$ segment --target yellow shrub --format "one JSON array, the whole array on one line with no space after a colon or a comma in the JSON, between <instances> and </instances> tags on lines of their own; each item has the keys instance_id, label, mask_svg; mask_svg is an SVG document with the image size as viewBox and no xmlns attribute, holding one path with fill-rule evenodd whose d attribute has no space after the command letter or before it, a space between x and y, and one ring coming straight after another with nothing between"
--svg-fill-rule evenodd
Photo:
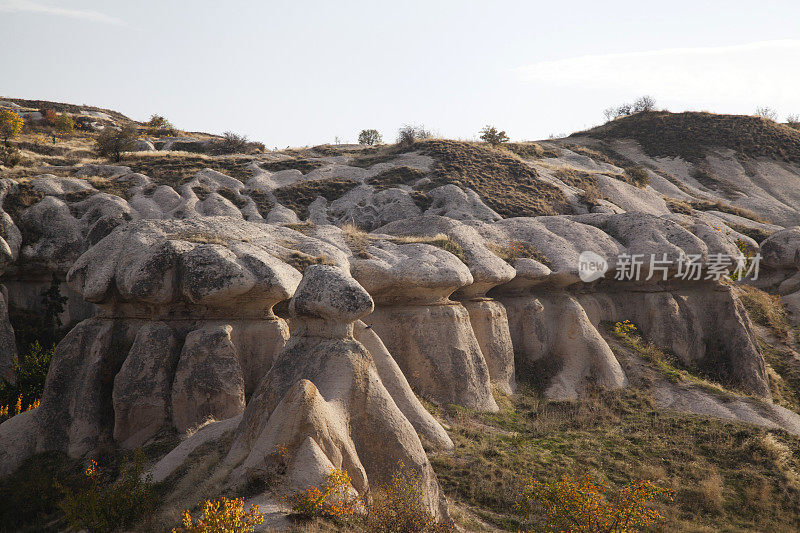
<instances>
[{"instance_id":1,"label":"yellow shrub","mask_svg":"<svg viewBox=\"0 0 800 533\"><path fill-rule=\"evenodd\" d=\"M532 481L525 486L517 504L518 512L527 519L539 508L546 514L549 528L554 531L574 533L631 533L665 520L659 512L648 505L649 501L660 496L672 500L672 492L658 487L649 481L634 481L626 485L614 493L608 485L603 482L595 482L588 477L576 478L564 476L561 480L547 483Z\"/></svg>"},{"instance_id":2,"label":"yellow shrub","mask_svg":"<svg viewBox=\"0 0 800 533\"><path fill-rule=\"evenodd\" d=\"M423 504L423 495L420 475L412 469L405 467L404 463L400 461L397 469L387 485L372 491L373 501L369 507L367 520L370 531L389 533L427 533L452 531L450 524L438 524L435 519Z\"/></svg>"},{"instance_id":3,"label":"yellow shrub","mask_svg":"<svg viewBox=\"0 0 800 533\"><path fill-rule=\"evenodd\" d=\"M206 500L202 505L202 516L194 522L189 511L185 510L182 514L183 528L173 528L172 533L249 533L255 531L255 527L263 522L264 518L258 511L259 505L252 505L249 510L244 511L244 502L243 498L231 499L222 497L219 501Z\"/></svg>"},{"instance_id":4,"label":"yellow shrub","mask_svg":"<svg viewBox=\"0 0 800 533\"><path fill-rule=\"evenodd\" d=\"M320 517L336 519L345 519L353 516L359 512L359 500L351 492L351 478L345 470L336 467L327 474L325 482L321 488L313 486L298 494L292 498L294 513L304 518L311 518Z\"/></svg>"},{"instance_id":5,"label":"yellow shrub","mask_svg":"<svg viewBox=\"0 0 800 533\"><path fill-rule=\"evenodd\" d=\"M15 112L8 110L0 110L0 137L2 137L5 142L19 134L22 130L24 122L21 116Z\"/></svg>"},{"instance_id":6,"label":"yellow shrub","mask_svg":"<svg viewBox=\"0 0 800 533\"><path fill-rule=\"evenodd\" d=\"M627 319L621 322L616 322L614 327L614 331L617 335L622 336L629 336L638 334L638 329L635 324Z\"/></svg>"}]
</instances>

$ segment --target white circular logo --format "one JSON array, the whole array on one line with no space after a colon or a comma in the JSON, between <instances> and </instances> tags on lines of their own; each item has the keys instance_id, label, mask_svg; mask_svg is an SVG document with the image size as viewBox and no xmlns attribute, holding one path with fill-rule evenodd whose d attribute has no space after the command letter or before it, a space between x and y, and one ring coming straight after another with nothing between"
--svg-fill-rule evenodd
<instances>
[{"instance_id":1,"label":"white circular logo","mask_svg":"<svg viewBox=\"0 0 800 533\"><path fill-rule=\"evenodd\" d=\"M585 251L580 253L578 260L578 273L581 280L587 283L602 278L608 269L608 264L605 258L591 251Z\"/></svg>"}]
</instances>

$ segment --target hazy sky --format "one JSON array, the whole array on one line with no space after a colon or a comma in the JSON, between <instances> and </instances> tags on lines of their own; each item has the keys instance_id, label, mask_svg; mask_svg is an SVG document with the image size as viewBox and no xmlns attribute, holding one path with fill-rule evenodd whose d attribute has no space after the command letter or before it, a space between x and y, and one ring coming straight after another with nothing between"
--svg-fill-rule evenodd
<instances>
[{"instance_id":1,"label":"hazy sky","mask_svg":"<svg viewBox=\"0 0 800 533\"><path fill-rule=\"evenodd\" d=\"M444 137L471 138L488 122L506 130L513 140L530 140L575 131L601 122L603 108L650 93L662 108L751 114L759 106L772 106L783 120L788 113L800 113L800 3L796 1L581 1L357 1L184 1L0 0L0 95L94 105L115 109L141 121L158 112L182 129L215 132L233 130L275 147L310 145L334 141L353 142L361 128L376 128L390 141L403 123L423 124Z\"/></svg>"}]
</instances>

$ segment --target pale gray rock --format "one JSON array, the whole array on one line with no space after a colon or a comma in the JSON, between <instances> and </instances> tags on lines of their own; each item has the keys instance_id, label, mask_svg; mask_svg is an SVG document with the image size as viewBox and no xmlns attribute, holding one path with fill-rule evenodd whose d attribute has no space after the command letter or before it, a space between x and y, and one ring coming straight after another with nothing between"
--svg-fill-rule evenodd
<instances>
[{"instance_id":1,"label":"pale gray rock","mask_svg":"<svg viewBox=\"0 0 800 533\"><path fill-rule=\"evenodd\" d=\"M209 327L193 331L187 335L175 372L171 397L172 417L175 428L181 433L200 424L208 418L220 420L236 416L244 410L245 404L244 380L236 349L231 340L231 327Z\"/></svg>"},{"instance_id":2,"label":"pale gray rock","mask_svg":"<svg viewBox=\"0 0 800 533\"><path fill-rule=\"evenodd\" d=\"M172 379L180 352L180 345L171 328L162 322L146 323L140 328L124 363L114 379L113 395L114 427L114 440L123 448L132 449L142 446L162 430L171 428L171 403L170 398Z\"/></svg>"},{"instance_id":3,"label":"pale gray rock","mask_svg":"<svg viewBox=\"0 0 800 533\"><path fill-rule=\"evenodd\" d=\"M137 152L150 152L156 150L152 142L142 139L137 139L134 144L132 151Z\"/></svg>"},{"instance_id":4,"label":"pale gray rock","mask_svg":"<svg viewBox=\"0 0 800 533\"><path fill-rule=\"evenodd\" d=\"M460 220L480 220L486 222L492 222L502 219L500 215L487 206L476 192L469 188L463 189L453 184L449 184L429 190L432 201L431 207L425 211L425 215L438 215Z\"/></svg>"},{"instance_id":5,"label":"pale gray rock","mask_svg":"<svg viewBox=\"0 0 800 533\"><path fill-rule=\"evenodd\" d=\"M286 488L293 490L320 483L332 467L342 468L350 474L353 490L368 501L370 488L388 482L399 460L421 476L422 503L437 517L447 517L446 503L440 492L436 478L415 430L384 386L370 354L353 336L352 320L369 313L373 305L369 295L342 270L316 265L308 268L290 306L296 325L293 337L278 357L245 411L224 464L232 470L229 479L238 487L247 481L268 475L276 460L275 449L280 444L286 451ZM339 304L332 304L327 292L317 299L318 290L323 285L338 289L349 295L342 299L350 303L343 313ZM326 334L320 336L319 323L327 322Z\"/></svg>"}]
</instances>

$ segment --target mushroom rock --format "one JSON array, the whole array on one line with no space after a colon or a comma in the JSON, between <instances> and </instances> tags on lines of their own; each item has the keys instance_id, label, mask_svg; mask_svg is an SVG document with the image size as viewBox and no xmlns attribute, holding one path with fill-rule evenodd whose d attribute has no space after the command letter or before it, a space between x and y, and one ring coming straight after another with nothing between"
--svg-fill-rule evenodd
<instances>
[{"instance_id":1,"label":"mushroom rock","mask_svg":"<svg viewBox=\"0 0 800 533\"><path fill-rule=\"evenodd\" d=\"M488 293L504 305L515 355L518 375L534 376L543 381L544 394L555 399L572 399L578 397L590 381L609 389L625 386L626 378L618 362L578 301L565 292L565 288L580 283L578 273L579 255L586 250L610 259L620 248L619 244L599 229L575 222L565 217L508 218L490 225L476 226L476 230L500 253L507 257L516 271L516 277L497 286Z\"/></svg>"},{"instance_id":2,"label":"mushroom rock","mask_svg":"<svg viewBox=\"0 0 800 533\"><path fill-rule=\"evenodd\" d=\"M143 445L164 432L184 431L210 416L221 419L242 413L247 395L251 395L290 335L286 323L272 313L273 304L291 297L302 275L288 263L298 252L292 244L308 249L312 239L291 230L225 218L209 218L195 220L136 220L114 230L77 259L67 277L70 287L100 308L101 314L78 324L56 348L41 403L30 423L38 427L35 446L19 452L19 458L36 451L59 450L74 456L95 453L107 446L129 448Z\"/></svg>"},{"instance_id":3,"label":"mushroom rock","mask_svg":"<svg viewBox=\"0 0 800 533\"><path fill-rule=\"evenodd\" d=\"M297 251L283 247L289 242L274 235L263 225L223 218L209 218L175 221L147 220L136 221L107 237L76 261L68 277L71 286L101 308L105 316L123 320L160 320L169 325L182 340L194 329L230 325L229 338L233 345L245 385L246 394L250 394L271 365L274 354L282 347L288 337L288 326L271 312L273 304L290 297L302 275L283 260Z\"/></svg>"},{"instance_id":4,"label":"mushroom rock","mask_svg":"<svg viewBox=\"0 0 800 533\"><path fill-rule=\"evenodd\" d=\"M366 321L371 324L402 370L412 387L422 395L437 403L453 403L485 411L496 411L498 407L492 395L489 371L466 309L461 303L448 299L453 292L472 283L473 279L468 267L452 254L432 245L419 243L397 244L388 240L372 243L366 250L368 259L351 258L351 273L376 301L376 308Z\"/></svg>"},{"instance_id":5,"label":"mushroom rock","mask_svg":"<svg viewBox=\"0 0 800 533\"><path fill-rule=\"evenodd\" d=\"M479 221L474 221L469 225L459 221L439 216L427 216L396 222L383 227L378 231L394 235L434 237L445 235L463 250L464 260L473 278L473 283L457 290L453 295L467 310L472 328L486 363L492 385L505 394L511 394L516 390L514 355L506 310L500 302L487 297L486 292L497 285L509 282L515 275L515 269L489 248L485 239L473 226L486 225Z\"/></svg>"},{"instance_id":6,"label":"mushroom rock","mask_svg":"<svg viewBox=\"0 0 800 533\"><path fill-rule=\"evenodd\" d=\"M324 475L332 468L342 468L350 474L353 488L365 501L369 501L369 489L388 483L399 461L420 474L423 502L430 512L439 517L447 516L446 503L416 430L382 382L382 375L368 350L353 337L353 322L373 311L373 302L368 293L344 271L334 266L314 265L307 268L289 307L293 320L293 335L249 402L222 467L230 471L229 481L236 490L252 480L267 476L277 461L275 452L280 446L286 462L285 489L294 490L320 484ZM402 405L410 393L406 388L398 398ZM403 382L395 380L391 388L403 387Z\"/></svg>"}]
</instances>

